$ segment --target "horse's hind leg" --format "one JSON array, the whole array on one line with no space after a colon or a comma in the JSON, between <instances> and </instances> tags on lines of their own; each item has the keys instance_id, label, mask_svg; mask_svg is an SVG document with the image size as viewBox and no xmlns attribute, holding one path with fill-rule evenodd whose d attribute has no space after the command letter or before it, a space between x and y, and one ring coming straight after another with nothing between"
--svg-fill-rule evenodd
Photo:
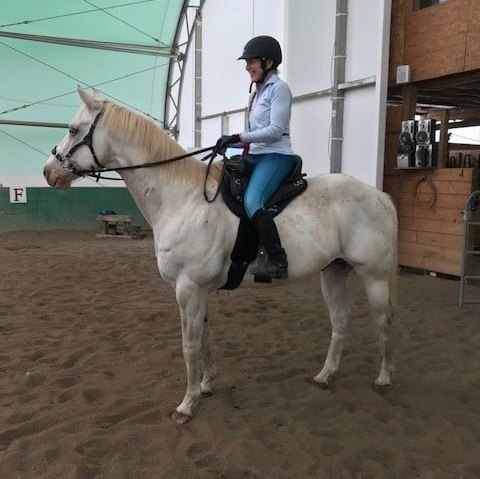
<instances>
[{"instance_id":1,"label":"horse's hind leg","mask_svg":"<svg viewBox=\"0 0 480 479\"><path fill-rule=\"evenodd\" d=\"M394 370L393 351L393 322L394 310L390 296L390 289L388 280L370 279L364 277L365 286L368 299L379 330L379 340L382 357L382 362L379 375L375 381L375 385L380 388L390 388L392 385L392 378Z\"/></svg>"},{"instance_id":2,"label":"horse's hind leg","mask_svg":"<svg viewBox=\"0 0 480 479\"><path fill-rule=\"evenodd\" d=\"M201 351L204 367L203 377L200 386L202 395L207 396L212 395L212 388L213 382L216 376L217 370L215 362L213 356L211 352L209 341L209 329L207 317L205 317L204 322L203 335L202 333Z\"/></svg>"},{"instance_id":3,"label":"horse's hind leg","mask_svg":"<svg viewBox=\"0 0 480 479\"><path fill-rule=\"evenodd\" d=\"M323 387L328 388L330 380L334 374L338 371L342 353L348 332L348 322L350 311L346 298L346 279L352 268L342 260L336 260L329 265L321 274L322 280L322 291L323 297L328 308L332 330L332 334L329 348L323 368L313 379Z\"/></svg>"}]
</instances>

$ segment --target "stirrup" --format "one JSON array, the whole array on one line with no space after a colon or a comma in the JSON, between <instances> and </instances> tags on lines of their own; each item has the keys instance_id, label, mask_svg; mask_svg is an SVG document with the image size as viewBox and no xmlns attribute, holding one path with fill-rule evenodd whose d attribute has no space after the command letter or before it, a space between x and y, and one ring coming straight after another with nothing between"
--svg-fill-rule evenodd
<instances>
[{"instance_id":1,"label":"stirrup","mask_svg":"<svg viewBox=\"0 0 480 479\"><path fill-rule=\"evenodd\" d=\"M272 279L283 279L288 278L288 262L284 253L269 258L265 247L262 245L259 250L257 258L257 266L250 268L250 273L254 275L254 282L265 282L270 283Z\"/></svg>"},{"instance_id":2,"label":"stirrup","mask_svg":"<svg viewBox=\"0 0 480 479\"><path fill-rule=\"evenodd\" d=\"M266 265L265 268L266 272L273 278L278 279L284 279L288 278L288 268L286 265L282 264L276 264L269 261Z\"/></svg>"}]
</instances>

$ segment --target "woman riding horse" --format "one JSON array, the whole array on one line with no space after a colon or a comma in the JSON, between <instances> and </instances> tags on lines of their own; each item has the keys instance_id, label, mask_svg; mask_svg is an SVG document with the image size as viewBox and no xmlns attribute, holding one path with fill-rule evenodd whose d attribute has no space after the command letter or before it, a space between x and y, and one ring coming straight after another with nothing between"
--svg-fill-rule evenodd
<instances>
[{"instance_id":1,"label":"woman riding horse","mask_svg":"<svg viewBox=\"0 0 480 479\"><path fill-rule=\"evenodd\" d=\"M156 261L161 277L174 288L180 313L183 351L187 375L186 394L171 416L177 424L184 424L191 420L200 397L211 395L217 370L210 346L207 312L208 295L226 283L231 262L231 252L235 243L239 220L228 208L220 196L213 202L205 202L205 191L215 192L221 175L221 162L214 163L206 183L207 165L195 159L185 157L187 152L164 130L150 120L111 102L79 89L82 105L70 123L68 131L49 157L43 171L48 184L58 189L66 189L83 176L113 169L119 172L143 215L152 228ZM295 198L275 220L289 255L289 282L305 278L320 277L322 294L329 309L332 331L329 349L322 369L312 380L317 384L327 388L339 369L342 352L347 338L350 310L346 296L348 274L353 270L362 279L378 330L382 359L375 386L384 389L391 387L394 369L393 354L393 325L396 302L397 237L398 227L395 206L386 194L347 175L333 174L311 177L306 192ZM259 286L249 274L239 286L250 287Z\"/></svg>"},{"instance_id":2,"label":"woman riding horse","mask_svg":"<svg viewBox=\"0 0 480 479\"><path fill-rule=\"evenodd\" d=\"M217 143L219 150L225 149L227 145L238 144L244 145L244 152L249 152L245 160L253 169L245 194L244 202L246 213L257 229L263 244L268 254L268 260L265 267L266 272L275 278L288 278L288 265L286 253L282 247L279 235L272 215L264 206L293 168L295 161L290 139L290 126L292 95L289 86L278 77L277 68L282 61L282 52L278 41L269 36L256 36L245 45L242 55L238 59L246 60L246 69L256 87L250 101L250 109L248 131L237 134L222 136Z\"/></svg>"}]
</instances>

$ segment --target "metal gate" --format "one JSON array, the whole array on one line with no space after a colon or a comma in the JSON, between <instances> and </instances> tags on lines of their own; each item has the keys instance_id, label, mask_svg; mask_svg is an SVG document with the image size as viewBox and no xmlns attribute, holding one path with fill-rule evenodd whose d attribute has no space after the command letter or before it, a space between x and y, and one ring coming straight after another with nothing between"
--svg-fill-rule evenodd
<instances>
[{"instance_id":1,"label":"metal gate","mask_svg":"<svg viewBox=\"0 0 480 479\"><path fill-rule=\"evenodd\" d=\"M475 242L475 237L474 233L476 228L480 227L480 221L477 215L473 214L480 208L480 189L470 194L469 198L467 199L463 213L464 228L462 256L460 289L459 306L461 307L465 304L480 304L480 293L478 298L466 298L465 287L475 281L480 281L480 248L476 247ZM477 218L472 217L477 216Z\"/></svg>"}]
</instances>

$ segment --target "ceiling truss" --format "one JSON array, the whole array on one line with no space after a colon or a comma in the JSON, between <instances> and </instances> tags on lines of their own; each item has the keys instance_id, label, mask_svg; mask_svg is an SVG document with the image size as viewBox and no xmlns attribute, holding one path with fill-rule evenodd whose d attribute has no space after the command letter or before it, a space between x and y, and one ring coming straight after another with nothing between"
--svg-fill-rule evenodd
<instances>
[{"instance_id":1,"label":"ceiling truss","mask_svg":"<svg viewBox=\"0 0 480 479\"><path fill-rule=\"evenodd\" d=\"M178 139L179 131L180 112L183 84L185 73L185 64L196 26L196 22L201 16L197 14L203 7L205 0L185 0L183 6L175 37L174 46L179 54L175 58L171 58L170 61L167 86L165 102L165 109L164 126L176 140Z\"/></svg>"},{"instance_id":2,"label":"ceiling truss","mask_svg":"<svg viewBox=\"0 0 480 479\"><path fill-rule=\"evenodd\" d=\"M176 139L178 139L182 90L185 73L185 64L197 22L201 18L199 14L206 0L184 0L177 27L173 44L171 49L164 47L148 47L139 45L108 42L100 42L67 38L22 34L0 31L0 37L5 37L50 43L62 44L81 47L101 49L170 57L169 64L168 82L166 87L165 104L163 124L165 129ZM0 124L10 124L21 126L66 127L64 124L7 120L2 119Z\"/></svg>"}]
</instances>

